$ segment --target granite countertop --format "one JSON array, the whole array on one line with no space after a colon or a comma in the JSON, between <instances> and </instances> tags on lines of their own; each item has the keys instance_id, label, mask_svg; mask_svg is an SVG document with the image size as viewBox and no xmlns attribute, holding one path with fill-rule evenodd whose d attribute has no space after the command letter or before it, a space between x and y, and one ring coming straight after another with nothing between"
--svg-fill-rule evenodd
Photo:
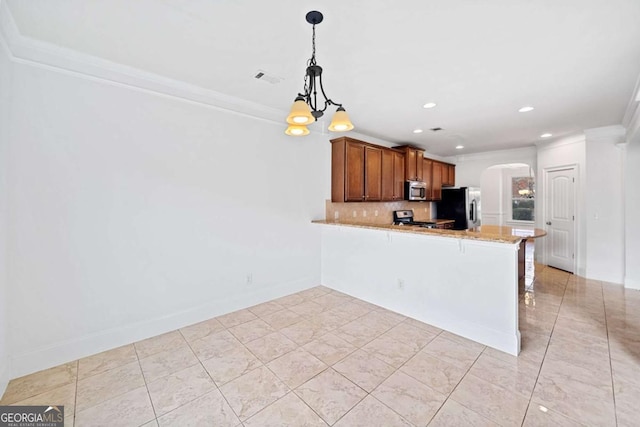
<instances>
[{"instance_id":1,"label":"granite countertop","mask_svg":"<svg viewBox=\"0 0 640 427\"><path fill-rule=\"evenodd\" d=\"M393 231L417 234L438 235L437 236L465 239L486 241L515 244L526 238L534 238L546 235L545 230L536 229L528 230L511 227L489 226L487 225L468 230L434 229L425 228L414 226L408 226L355 223L321 220L314 220L313 223L327 225L351 227Z\"/></svg>"}]
</instances>

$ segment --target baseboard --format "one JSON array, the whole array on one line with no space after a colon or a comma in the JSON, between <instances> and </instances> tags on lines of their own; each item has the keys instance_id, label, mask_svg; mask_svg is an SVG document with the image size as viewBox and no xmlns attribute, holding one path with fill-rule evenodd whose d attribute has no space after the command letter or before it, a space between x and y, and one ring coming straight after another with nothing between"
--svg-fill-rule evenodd
<instances>
[{"instance_id":1,"label":"baseboard","mask_svg":"<svg viewBox=\"0 0 640 427\"><path fill-rule=\"evenodd\" d=\"M640 290L640 281L631 279L627 277L625 277L624 282L624 286L626 289L639 290Z\"/></svg>"},{"instance_id":2,"label":"baseboard","mask_svg":"<svg viewBox=\"0 0 640 427\"><path fill-rule=\"evenodd\" d=\"M301 279L256 290L251 293L218 299L194 308L170 314L162 317L139 322L122 327L111 329L69 340L22 354L12 355L11 360L11 377L6 373L7 378L15 378L65 363L171 331L237 310L245 308L318 285L320 281L317 277L307 277Z\"/></svg>"},{"instance_id":3,"label":"baseboard","mask_svg":"<svg viewBox=\"0 0 640 427\"><path fill-rule=\"evenodd\" d=\"M427 317L420 313L409 312L402 307L389 305L384 301L378 300L374 301L359 297L349 290L338 286L333 286L323 282L323 286L337 290L351 296L387 309L452 333L488 346L515 356L519 354L521 346L521 334L517 329L514 334L507 333L478 326L472 322L462 321L459 319L436 319Z\"/></svg>"}]
</instances>

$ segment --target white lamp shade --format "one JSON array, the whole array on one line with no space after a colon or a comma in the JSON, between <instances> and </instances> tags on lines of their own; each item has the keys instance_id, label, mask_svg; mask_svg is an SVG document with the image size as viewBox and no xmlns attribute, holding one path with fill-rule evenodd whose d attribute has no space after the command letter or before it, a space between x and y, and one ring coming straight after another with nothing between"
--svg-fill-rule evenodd
<instances>
[{"instance_id":1,"label":"white lamp shade","mask_svg":"<svg viewBox=\"0 0 640 427\"><path fill-rule=\"evenodd\" d=\"M354 127L350 120L346 111L341 107L339 107L332 119L331 123L328 127L329 131L338 132L344 132L352 130Z\"/></svg>"},{"instance_id":2,"label":"white lamp shade","mask_svg":"<svg viewBox=\"0 0 640 427\"><path fill-rule=\"evenodd\" d=\"M287 123L294 125L305 125L313 123L315 119L311 112L309 105L305 101L298 97L293 104L291 108L290 112L287 118Z\"/></svg>"},{"instance_id":3,"label":"white lamp shade","mask_svg":"<svg viewBox=\"0 0 640 427\"><path fill-rule=\"evenodd\" d=\"M289 125L287 129L285 131L286 134L292 136L304 136L309 134L310 132L306 126L302 125Z\"/></svg>"}]
</instances>

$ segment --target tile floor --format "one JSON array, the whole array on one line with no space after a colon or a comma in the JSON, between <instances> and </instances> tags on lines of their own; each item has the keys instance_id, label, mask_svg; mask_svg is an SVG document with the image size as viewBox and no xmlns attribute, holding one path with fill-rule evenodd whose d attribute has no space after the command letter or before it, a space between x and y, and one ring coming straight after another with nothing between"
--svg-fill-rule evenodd
<instances>
[{"instance_id":1,"label":"tile floor","mask_svg":"<svg viewBox=\"0 0 640 427\"><path fill-rule=\"evenodd\" d=\"M539 265L533 289L521 292L520 313L522 352L517 358L321 286L311 289L11 381L0 404L65 404L66 426L412 426L549 426L639 426L640 418L640 291L626 291L620 286L588 280Z\"/></svg>"}]
</instances>

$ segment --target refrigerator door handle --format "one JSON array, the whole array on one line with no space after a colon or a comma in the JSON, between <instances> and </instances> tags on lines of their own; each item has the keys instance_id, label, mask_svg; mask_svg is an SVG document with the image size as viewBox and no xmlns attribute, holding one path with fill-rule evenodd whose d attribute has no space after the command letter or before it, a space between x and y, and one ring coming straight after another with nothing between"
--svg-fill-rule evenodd
<instances>
[{"instance_id":1,"label":"refrigerator door handle","mask_svg":"<svg viewBox=\"0 0 640 427\"><path fill-rule=\"evenodd\" d=\"M476 217L477 215L477 202L474 198L471 202L470 211L470 216L471 222L475 223L477 219Z\"/></svg>"}]
</instances>

